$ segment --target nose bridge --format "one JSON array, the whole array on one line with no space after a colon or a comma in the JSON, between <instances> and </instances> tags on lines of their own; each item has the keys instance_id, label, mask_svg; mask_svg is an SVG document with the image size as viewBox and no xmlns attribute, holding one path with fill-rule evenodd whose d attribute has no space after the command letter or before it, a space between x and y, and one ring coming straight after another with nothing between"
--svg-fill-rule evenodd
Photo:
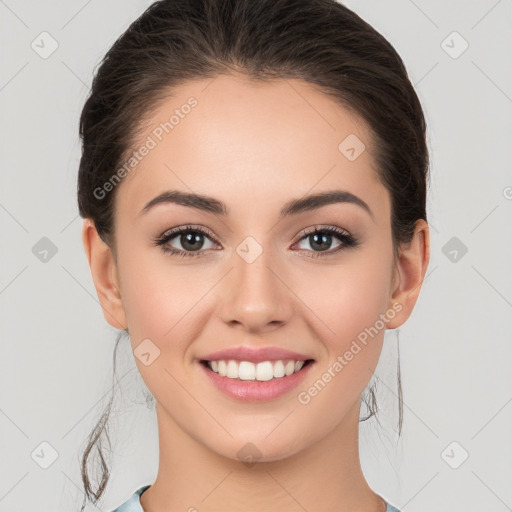
<instances>
[{"instance_id":1,"label":"nose bridge","mask_svg":"<svg viewBox=\"0 0 512 512\"><path fill-rule=\"evenodd\" d=\"M232 261L233 269L229 274L227 285L228 289L223 294L222 315L225 322L242 324L249 330L258 330L286 322L293 311L291 300L292 295L282 281L284 277L278 278L279 273L276 255L268 243L265 248L255 238L248 236L238 245L232 255Z\"/></svg>"}]
</instances>

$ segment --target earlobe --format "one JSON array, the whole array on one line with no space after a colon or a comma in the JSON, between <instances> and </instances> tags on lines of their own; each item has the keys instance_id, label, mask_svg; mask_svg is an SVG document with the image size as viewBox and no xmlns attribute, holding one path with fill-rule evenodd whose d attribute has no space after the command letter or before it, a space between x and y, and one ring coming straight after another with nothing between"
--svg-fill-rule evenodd
<instances>
[{"instance_id":1,"label":"earlobe","mask_svg":"<svg viewBox=\"0 0 512 512\"><path fill-rule=\"evenodd\" d=\"M387 322L387 328L392 329L400 327L410 316L416 303L428 265L430 256L430 238L428 225L422 218L416 222L414 234L409 244L400 248L400 253L395 265L395 270L392 293L390 299L390 307L399 311L392 319ZM400 303L400 309L396 306Z\"/></svg>"},{"instance_id":2,"label":"earlobe","mask_svg":"<svg viewBox=\"0 0 512 512\"><path fill-rule=\"evenodd\" d=\"M97 231L92 219L84 219L82 231L82 240L87 259L89 264L95 288L106 320L109 324L118 329L127 329L126 317L122 301L117 273L117 268L111 248L102 240Z\"/></svg>"}]
</instances>

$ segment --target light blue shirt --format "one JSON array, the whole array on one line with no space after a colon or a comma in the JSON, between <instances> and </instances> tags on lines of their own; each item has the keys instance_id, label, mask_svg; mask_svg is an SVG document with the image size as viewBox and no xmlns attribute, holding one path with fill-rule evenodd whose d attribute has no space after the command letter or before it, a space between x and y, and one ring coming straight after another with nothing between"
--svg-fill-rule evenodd
<instances>
[{"instance_id":1,"label":"light blue shirt","mask_svg":"<svg viewBox=\"0 0 512 512\"><path fill-rule=\"evenodd\" d=\"M140 503L140 495L151 486L149 485L145 485L140 488L124 503L113 511L111 512L144 512ZM400 512L399 510L384 500L386 503L387 507L385 512Z\"/></svg>"}]
</instances>

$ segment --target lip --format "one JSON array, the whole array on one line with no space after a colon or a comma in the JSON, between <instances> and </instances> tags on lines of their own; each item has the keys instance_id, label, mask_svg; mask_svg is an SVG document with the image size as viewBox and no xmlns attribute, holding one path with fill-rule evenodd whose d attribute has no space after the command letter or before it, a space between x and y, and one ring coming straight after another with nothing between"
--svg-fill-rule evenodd
<instances>
[{"instance_id":1,"label":"lip","mask_svg":"<svg viewBox=\"0 0 512 512\"><path fill-rule=\"evenodd\" d=\"M315 360L311 360L300 371L288 376L273 379L269 381L247 381L239 379L233 379L221 376L207 367L204 363L198 361L198 365L212 384L219 390L227 396L243 402L259 402L275 400L289 392L301 384L309 373L311 369L315 364Z\"/></svg>"},{"instance_id":2,"label":"lip","mask_svg":"<svg viewBox=\"0 0 512 512\"><path fill-rule=\"evenodd\" d=\"M214 361L223 360L227 360L246 361L256 363L267 361L288 360L301 361L305 361L313 358L309 356L277 347L265 347L256 349L242 346L226 349L209 354L199 359L202 360Z\"/></svg>"}]
</instances>

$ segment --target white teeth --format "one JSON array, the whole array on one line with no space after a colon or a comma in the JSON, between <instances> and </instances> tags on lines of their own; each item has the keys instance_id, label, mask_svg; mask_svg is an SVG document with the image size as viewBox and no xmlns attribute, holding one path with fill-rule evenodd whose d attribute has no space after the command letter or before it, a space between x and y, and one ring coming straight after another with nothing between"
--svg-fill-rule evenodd
<instances>
[{"instance_id":1,"label":"white teeth","mask_svg":"<svg viewBox=\"0 0 512 512\"><path fill-rule=\"evenodd\" d=\"M288 361L285 368L285 375L288 376L294 373L295 369L295 362L293 361Z\"/></svg>"},{"instance_id":2,"label":"white teeth","mask_svg":"<svg viewBox=\"0 0 512 512\"><path fill-rule=\"evenodd\" d=\"M304 365L306 361L280 360L272 362L268 361L261 362L256 364L248 361L222 360L217 361L208 361L207 363L210 369L221 376L233 379L248 380L268 381L274 378L279 378L290 375L299 371Z\"/></svg>"},{"instance_id":3,"label":"white teeth","mask_svg":"<svg viewBox=\"0 0 512 512\"><path fill-rule=\"evenodd\" d=\"M234 378L239 378L242 380L255 380L257 372L256 367L253 363L243 361L238 364L238 375Z\"/></svg>"},{"instance_id":4,"label":"white teeth","mask_svg":"<svg viewBox=\"0 0 512 512\"><path fill-rule=\"evenodd\" d=\"M285 374L285 370L284 363L281 361L276 361L273 367L273 376L277 378L283 377Z\"/></svg>"},{"instance_id":5,"label":"white teeth","mask_svg":"<svg viewBox=\"0 0 512 512\"><path fill-rule=\"evenodd\" d=\"M273 364L269 361L264 361L266 362L261 362L256 365L256 380L261 381L266 381L270 380L274 377L273 372Z\"/></svg>"},{"instance_id":6,"label":"white teeth","mask_svg":"<svg viewBox=\"0 0 512 512\"><path fill-rule=\"evenodd\" d=\"M235 361L231 360L227 363L226 377L234 379L239 377L238 366L238 365Z\"/></svg>"}]
</instances>

